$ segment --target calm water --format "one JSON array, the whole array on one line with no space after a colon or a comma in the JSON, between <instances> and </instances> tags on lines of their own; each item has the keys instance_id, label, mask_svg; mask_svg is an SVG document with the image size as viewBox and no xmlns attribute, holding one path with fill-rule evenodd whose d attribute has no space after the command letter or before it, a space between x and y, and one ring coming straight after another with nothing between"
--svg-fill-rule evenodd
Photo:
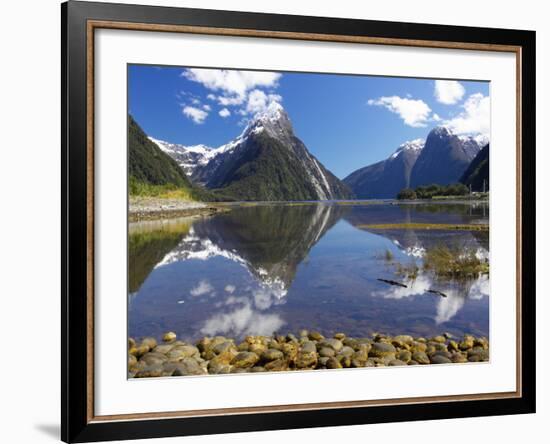
<instances>
[{"instance_id":1,"label":"calm water","mask_svg":"<svg viewBox=\"0 0 550 444\"><path fill-rule=\"evenodd\" d=\"M473 250L481 257L488 257L489 237L487 232L405 230L368 230L360 226L366 224L409 222L472 223L488 222L488 205L476 203L401 204L337 205L331 204L236 206L229 212L209 218L190 220L176 220L131 224L129 243L129 333L131 337L158 336L167 331L175 331L181 339L194 340L206 335L221 335L238 338L250 334L295 333L304 328L330 334L341 331L352 336L365 336L375 331L393 334L433 335L443 333L489 335L489 276L458 282L440 279L422 271L413 282L397 276L393 265L384 258L388 249L401 264L421 264L425 250L438 245L458 245ZM406 289L380 282L378 278L397 280L408 285ZM446 298L428 293L429 288L446 293Z\"/></svg>"}]
</instances>

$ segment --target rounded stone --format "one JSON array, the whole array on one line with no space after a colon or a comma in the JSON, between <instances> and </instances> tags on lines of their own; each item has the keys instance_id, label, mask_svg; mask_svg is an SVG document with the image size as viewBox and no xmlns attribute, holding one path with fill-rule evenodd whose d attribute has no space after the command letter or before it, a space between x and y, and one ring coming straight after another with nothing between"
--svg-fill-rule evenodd
<instances>
[{"instance_id":1,"label":"rounded stone","mask_svg":"<svg viewBox=\"0 0 550 444\"><path fill-rule=\"evenodd\" d=\"M173 376L177 376L200 375L206 373L205 369L198 364L198 362L191 358L188 358L180 362L168 362L163 365L165 373Z\"/></svg>"},{"instance_id":2,"label":"rounded stone","mask_svg":"<svg viewBox=\"0 0 550 444\"><path fill-rule=\"evenodd\" d=\"M272 361L276 360L281 359L285 356L284 355L280 350L274 349L269 349L265 351L264 351L261 356L263 360L268 361Z\"/></svg>"},{"instance_id":3,"label":"rounded stone","mask_svg":"<svg viewBox=\"0 0 550 444\"><path fill-rule=\"evenodd\" d=\"M343 333L339 332L339 333L334 334L333 338L336 339L340 340L341 341L345 339L346 337L347 336Z\"/></svg>"},{"instance_id":4,"label":"rounded stone","mask_svg":"<svg viewBox=\"0 0 550 444\"><path fill-rule=\"evenodd\" d=\"M442 356L449 359L452 357L452 353L449 352L445 350L446 351L437 351L431 354L431 357L436 356Z\"/></svg>"},{"instance_id":5,"label":"rounded stone","mask_svg":"<svg viewBox=\"0 0 550 444\"><path fill-rule=\"evenodd\" d=\"M325 368L326 366L326 364L330 358L328 357L320 357L318 360L318 368Z\"/></svg>"},{"instance_id":6,"label":"rounded stone","mask_svg":"<svg viewBox=\"0 0 550 444\"><path fill-rule=\"evenodd\" d=\"M159 377L163 376L164 370L163 365L161 364L152 364L154 365L149 365L142 369L138 371L135 375L136 378L157 377Z\"/></svg>"},{"instance_id":7,"label":"rounded stone","mask_svg":"<svg viewBox=\"0 0 550 444\"><path fill-rule=\"evenodd\" d=\"M312 368L317 365L317 355L316 351L312 352L300 352L298 355L295 363L297 368L301 369Z\"/></svg>"},{"instance_id":8,"label":"rounded stone","mask_svg":"<svg viewBox=\"0 0 550 444\"><path fill-rule=\"evenodd\" d=\"M154 349L157 345L157 342L155 338L151 337L146 337L141 341L141 345L144 346L148 347L149 351L150 350Z\"/></svg>"},{"instance_id":9,"label":"rounded stone","mask_svg":"<svg viewBox=\"0 0 550 444\"><path fill-rule=\"evenodd\" d=\"M340 351L339 353L345 356L352 356L355 352L353 348L348 346L344 346Z\"/></svg>"},{"instance_id":10,"label":"rounded stone","mask_svg":"<svg viewBox=\"0 0 550 444\"><path fill-rule=\"evenodd\" d=\"M211 349L212 352L218 355L227 351L235 348L235 344L231 341L224 341L213 346Z\"/></svg>"},{"instance_id":11,"label":"rounded stone","mask_svg":"<svg viewBox=\"0 0 550 444\"><path fill-rule=\"evenodd\" d=\"M415 341L411 346L410 351L414 353L415 352L419 351L422 352L426 352L427 348L427 347L426 343L417 341Z\"/></svg>"},{"instance_id":12,"label":"rounded stone","mask_svg":"<svg viewBox=\"0 0 550 444\"><path fill-rule=\"evenodd\" d=\"M474 347L473 349L469 350L467 354L467 358L469 362L479 362L488 361L489 359L489 354L488 350L486 350L480 347Z\"/></svg>"},{"instance_id":13,"label":"rounded stone","mask_svg":"<svg viewBox=\"0 0 550 444\"><path fill-rule=\"evenodd\" d=\"M397 359L407 363L411 360L412 356L412 354L410 351L406 350L401 350L403 351L399 351L396 356Z\"/></svg>"},{"instance_id":14,"label":"rounded stone","mask_svg":"<svg viewBox=\"0 0 550 444\"><path fill-rule=\"evenodd\" d=\"M459 346L457 342L453 340L450 340L448 344L447 349L451 352L456 351L460 351Z\"/></svg>"},{"instance_id":15,"label":"rounded stone","mask_svg":"<svg viewBox=\"0 0 550 444\"><path fill-rule=\"evenodd\" d=\"M162 345L157 345L153 351L157 353L166 354L175 347L171 344L160 344Z\"/></svg>"},{"instance_id":16,"label":"rounded stone","mask_svg":"<svg viewBox=\"0 0 550 444\"><path fill-rule=\"evenodd\" d=\"M180 346L176 347L169 351L166 355L170 360L176 361L180 361L186 358L194 356L198 356L200 354L198 349L193 346L188 345L186 346Z\"/></svg>"},{"instance_id":17,"label":"rounded stone","mask_svg":"<svg viewBox=\"0 0 550 444\"><path fill-rule=\"evenodd\" d=\"M464 353L458 352L454 353L453 353L451 357L451 361L454 363L463 363L468 362L467 356Z\"/></svg>"},{"instance_id":18,"label":"rounded stone","mask_svg":"<svg viewBox=\"0 0 550 444\"><path fill-rule=\"evenodd\" d=\"M485 349L488 349L489 345L489 343L488 339L484 337L479 337L481 338L475 338L474 341L474 346L480 346Z\"/></svg>"},{"instance_id":19,"label":"rounded stone","mask_svg":"<svg viewBox=\"0 0 550 444\"><path fill-rule=\"evenodd\" d=\"M334 357L332 357L328 359L325 365L326 365L327 369L338 369L342 368L342 364Z\"/></svg>"},{"instance_id":20,"label":"rounded stone","mask_svg":"<svg viewBox=\"0 0 550 444\"><path fill-rule=\"evenodd\" d=\"M343 344L339 339L331 338L332 339L327 339L323 341L322 345L325 346L331 347L333 349L337 352L338 352L343 348Z\"/></svg>"},{"instance_id":21,"label":"rounded stone","mask_svg":"<svg viewBox=\"0 0 550 444\"><path fill-rule=\"evenodd\" d=\"M284 359L278 359L267 363L264 367L266 371L283 371L288 369L288 362Z\"/></svg>"},{"instance_id":22,"label":"rounded stone","mask_svg":"<svg viewBox=\"0 0 550 444\"><path fill-rule=\"evenodd\" d=\"M162 364L168 360L168 359L165 355L158 353L152 352L151 352L144 354L139 360L144 362L149 366L156 364Z\"/></svg>"},{"instance_id":23,"label":"rounded stone","mask_svg":"<svg viewBox=\"0 0 550 444\"><path fill-rule=\"evenodd\" d=\"M414 352L411 357L412 359L420 364L430 364L430 360L426 353L421 351L416 351L418 352Z\"/></svg>"},{"instance_id":24,"label":"rounded stone","mask_svg":"<svg viewBox=\"0 0 550 444\"><path fill-rule=\"evenodd\" d=\"M474 341L473 337L465 336L463 340L459 343L459 348L464 351L469 349L473 347L474 345Z\"/></svg>"},{"instance_id":25,"label":"rounded stone","mask_svg":"<svg viewBox=\"0 0 550 444\"><path fill-rule=\"evenodd\" d=\"M447 357L440 354L436 354L431 357L430 360L432 364L448 364L453 362L448 358Z\"/></svg>"},{"instance_id":26,"label":"rounded stone","mask_svg":"<svg viewBox=\"0 0 550 444\"><path fill-rule=\"evenodd\" d=\"M292 360L296 359L296 358L298 354L298 345L294 343L286 343L282 345L282 350L284 354L288 359Z\"/></svg>"},{"instance_id":27,"label":"rounded stone","mask_svg":"<svg viewBox=\"0 0 550 444\"><path fill-rule=\"evenodd\" d=\"M319 351L319 355L322 357L328 357L326 358L333 357L334 357L336 353L335 350L329 347L322 347Z\"/></svg>"},{"instance_id":28,"label":"rounded stone","mask_svg":"<svg viewBox=\"0 0 550 444\"><path fill-rule=\"evenodd\" d=\"M287 341L290 342L298 342L298 338L293 334L292 333L288 333L287 336Z\"/></svg>"},{"instance_id":29,"label":"rounded stone","mask_svg":"<svg viewBox=\"0 0 550 444\"><path fill-rule=\"evenodd\" d=\"M263 352L267 350L267 345L261 344L250 344L249 348L248 346L248 351L250 351L257 354L257 355L261 355Z\"/></svg>"},{"instance_id":30,"label":"rounded stone","mask_svg":"<svg viewBox=\"0 0 550 444\"><path fill-rule=\"evenodd\" d=\"M308 342L304 342L301 347L301 351L304 353L315 353L316 351L316 345L315 343L311 341L306 341Z\"/></svg>"},{"instance_id":31,"label":"rounded stone","mask_svg":"<svg viewBox=\"0 0 550 444\"><path fill-rule=\"evenodd\" d=\"M396 349L392 344L384 342L376 342L372 344L372 347L369 353L369 356L381 358L387 356L396 354Z\"/></svg>"},{"instance_id":32,"label":"rounded stone","mask_svg":"<svg viewBox=\"0 0 550 444\"><path fill-rule=\"evenodd\" d=\"M431 341L443 344L444 343L446 342L446 338L444 336L440 335L432 338Z\"/></svg>"},{"instance_id":33,"label":"rounded stone","mask_svg":"<svg viewBox=\"0 0 550 444\"><path fill-rule=\"evenodd\" d=\"M211 374L226 374L231 373L232 368L230 365L214 361L210 361L208 364L208 372Z\"/></svg>"},{"instance_id":34,"label":"rounded stone","mask_svg":"<svg viewBox=\"0 0 550 444\"><path fill-rule=\"evenodd\" d=\"M150 347L148 345L144 344L139 344L136 349L135 347L135 352L131 354L133 354L137 356L141 356L149 352L150 351Z\"/></svg>"},{"instance_id":35,"label":"rounded stone","mask_svg":"<svg viewBox=\"0 0 550 444\"><path fill-rule=\"evenodd\" d=\"M164 342L169 342L173 341L177 339L177 336L175 332L170 331L170 332L165 333L162 338Z\"/></svg>"},{"instance_id":36,"label":"rounded stone","mask_svg":"<svg viewBox=\"0 0 550 444\"><path fill-rule=\"evenodd\" d=\"M409 335L398 335L393 338L396 341L398 341L411 346L414 341L413 337Z\"/></svg>"},{"instance_id":37,"label":"rounded stone","mask_svg":"<svg viewBox=\"0 0 550 444\"><path fill-rule=\"evenodd\" d=\"M388 366L402 366L407 365L407 363L402 361L398 359L394 359L390 361L389 360Z\"/></svg>"},{"instance_id":38,"label":"rounded stone","mask_svg":"<svg viewBox=\"0 0 550 444\"><path fill-rule=\"evenodd\" d=\"M259 356L252 352L240 352L235 356L231 362L232 365L238 368L249 368L254 366L259 360Z\"/></svg>"},{"instance_id":39,"label":"rounded stone","mask_svg":"<svg viewBox=\"0 0 550 444\"><path fill-rule=\"evenodd\" d=\"M312 331L314 332L310 332L308 336L310 340L315 341L320 341L324 339L324 336L320 333L316 331Z\"/></svg>"},{"instance_id":40,"label":"rounded stone","mask_svg":"<svg viewBox=\"0 0 550 444\"><path fill-rule=\"evenodd\" d=\"M260 366L255 366L251 368L250 371L252 373L266 372L266 369L264 367Z\"/></svg>"}]
</instances>

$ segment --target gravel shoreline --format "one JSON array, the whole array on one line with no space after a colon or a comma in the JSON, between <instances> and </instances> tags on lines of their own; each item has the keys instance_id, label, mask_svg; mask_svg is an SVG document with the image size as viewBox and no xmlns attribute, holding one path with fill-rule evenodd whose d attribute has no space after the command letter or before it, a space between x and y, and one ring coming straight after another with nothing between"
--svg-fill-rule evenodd
<instances>
[{"instance_id":1,"label":"gravel shoreline","mask_svg":"<svg viewBox=\"0 0 550 444\"><path fill-rule=\"evenodd\" d=\"M339 332L331 338L325 337L319 333L302 330L298 335L248 336L241 342L221 336L203 338L194 344L178 340L174 332L166 333L161 342L149 336L138 342L130 337L128 343L128 378L135 378L280 371L350 368L483 362L489 361L489 342L487 338L468 335L456 339L447 333L430 338L414 337L407 335L390 336L376 333L367 338L353 338Z\"/></svg>"},{"instance_id":2,"label":"gravel shoreline","mask_svg":"<svg viewBox=\"0 0 550 444\"><path fill-rule=\"evenodd\" d=\"M149 197L131 197L129 203L129 221L131 222L169 218L193 216L208 216L220 212L227 211L227 209L222 207L211 204L206 204L202 202L185 201L180 199L172 199Z\"/></svg>"}]
</instances>

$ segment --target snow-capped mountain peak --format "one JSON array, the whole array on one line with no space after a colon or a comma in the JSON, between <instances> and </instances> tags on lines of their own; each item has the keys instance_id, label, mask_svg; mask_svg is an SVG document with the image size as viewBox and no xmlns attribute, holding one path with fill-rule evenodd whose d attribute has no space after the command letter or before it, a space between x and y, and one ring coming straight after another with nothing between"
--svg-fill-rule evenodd
<instances>
[{"instance_id":1,"label":"snow-capped mountain peak","mask_svg":"<svg viewBox=\"0 0 550 444\"><path fill-rule=\"evenodd\" d=\"M470 135L462 135L458 136L462 142L467 142L471 141L482 147L489 143L489 139L488 135L479 133L478 134Z\"/></svg>"},{"instance_id":2,"label":"snow-capped mountain peak","mask_svg":"<svg viewBox=\"0 0 550 444\"><path fill-rule=\"evenodd\" d=\"M243 138L251 134L257 134L263 131L267 131L271 136L279 138L287 136L292 133L292 125L285 110L281 104L273 100L266 109L255 114L243 132L240 137Z\"/></svg>"},{"instance_id":3,"label":"snow-capped mountain peak","mask_svg":"<svg viewBox=\"0 0 550 444\"><path fill-rule=\"evenodd\" d=\"M400 145L396 151L390 156L391 160L397 158L401 153L406 152L413 152L418 153L424 148L425 144L425 140L420 138L408 141L407 141Z\"/></svg>"},{"instance_id":4,"label":"snow-capped mountain peak","mask_svg":"<svg viewBox=\"0 0 550 444\"><path fill-rule=\"evenodd\" d=\"M441 138L444 137L448 137L454 134L453 133L452 131L448 126L444 125L442 125L435 127L431 132L430 130L429 136L437 136Z\"/></svg>"}]
</instances>

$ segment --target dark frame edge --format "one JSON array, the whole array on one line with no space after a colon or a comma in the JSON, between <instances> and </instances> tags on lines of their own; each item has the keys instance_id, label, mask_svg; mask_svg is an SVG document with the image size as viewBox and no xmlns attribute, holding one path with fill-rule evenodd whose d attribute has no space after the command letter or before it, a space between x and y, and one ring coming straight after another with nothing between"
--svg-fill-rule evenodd
<instances>
[{"instance_id":1,"label":"dark frame edge","mask_svg":"<svg viewBox=\"0 0 550 444\"><path fill-rule=\"evenodd\" d=\"M62 352L61 357L62 378L61 385L61 439L65 442L77 442L80 435L88 427L87 406L87 336L86 288L87 276L86 262L87 258L86 223L87 218L86 151L86 22L90 9L84 2L67 1L61 4L61 62L62 80L61 107L62 111L61 128L62 156L61 154L62 224L61 316L62 320L61 343ZM100 5L94 4L91 9L100 8Z\"/></svg>"},{"instance_id":2,"label":"dark frame edge","mask_svg":"<svg viewBox=\"0 0 550 444\"><path fill-rule=\"evenodd\" d=\"M521 157L522 169L521 181L523 198L520 204L522 216L522 297L521 317L523 329L522 342L522 397L497 400L448 402L426 404L310 410L287 413L266 413L163 419L115 421L89 421L87 413L86 319L86 301L78 298L86 293L86 235L86 193L86 22L88 18L104 18L129 13L134 5L124 5L70 1L61 4L61 110L61 164L62 215L61 234L62 261L61 266L61 349L61 439L65 442L84 442L255 431L393 422L534 413L536 409L535 376L535 303L535 192L535 53L536 35L534 31L503 30L396 23L392 32L409 34L422 31L422 35L444 31L441 39L452 41L458 31L467 29L476 34L485 32L484 41L497 40L502 43L519 45L522 49L522 111L529 110L529 118L521 119L522 147ZM140 6L134 16L147 21L147 12L154 12L153 17L178 10L190 14L190 22L214 22L218 25L225 19L215 16L222 15L235 26L258 18L264 28L277 27L278 23L268 24L271 17L274 21L277 15ZM350 19L316 18L310 28L314 28L324 21L330 21L340 33L344 22L353 23L353 33L359 34L373 22ZM309 18L296 16L278 16L280 20L286 17L293 17L290 28Z\"/></svg>"},{"instance_id":3,"label":"dark frame edge","mask_svg":"<svg viewBox=\"0 0 550 444\"><path fill-rule=\"evenodd\" d=\"M67 401L68 389L66 382L68 379L68 371L67 367L68 359L66 343L65 343L68 331L67 300L67 290L66 286L67 274L67 231L68 227L67 212L68 208L66 194L67 190L66 169L66 165L68 154L68 141L67 130L68 126L67 101L68 97L67 86L67 28L68 24L67 13L67 3L61 3L61 18L61 111L62 115L61 122L61 211L61 310L61 429L60 427L61 440L68 442L69 437L68 428L69 421L68 410L68 399Z\"/></svg>"},{"instance_id":4,"label":"dark frame edge","mask_svg":"<svg viewBox=\"0 0 550 444\"><path fill-rule=\"evenodd\" d=\"M522 141L521 162L521 185L522 196L520 205L522 225L521 229L522 255L521 259L522 279L521 285L522 301L521 313L522 329L522 399L527 405L530 413L536 413L536 285L536 269L535 265L536 249L536 95L536 31L524 31L522 44L521 61L521 134ZM527 117L525 110L530 110Z\"/></svg>"}]
</instances>

